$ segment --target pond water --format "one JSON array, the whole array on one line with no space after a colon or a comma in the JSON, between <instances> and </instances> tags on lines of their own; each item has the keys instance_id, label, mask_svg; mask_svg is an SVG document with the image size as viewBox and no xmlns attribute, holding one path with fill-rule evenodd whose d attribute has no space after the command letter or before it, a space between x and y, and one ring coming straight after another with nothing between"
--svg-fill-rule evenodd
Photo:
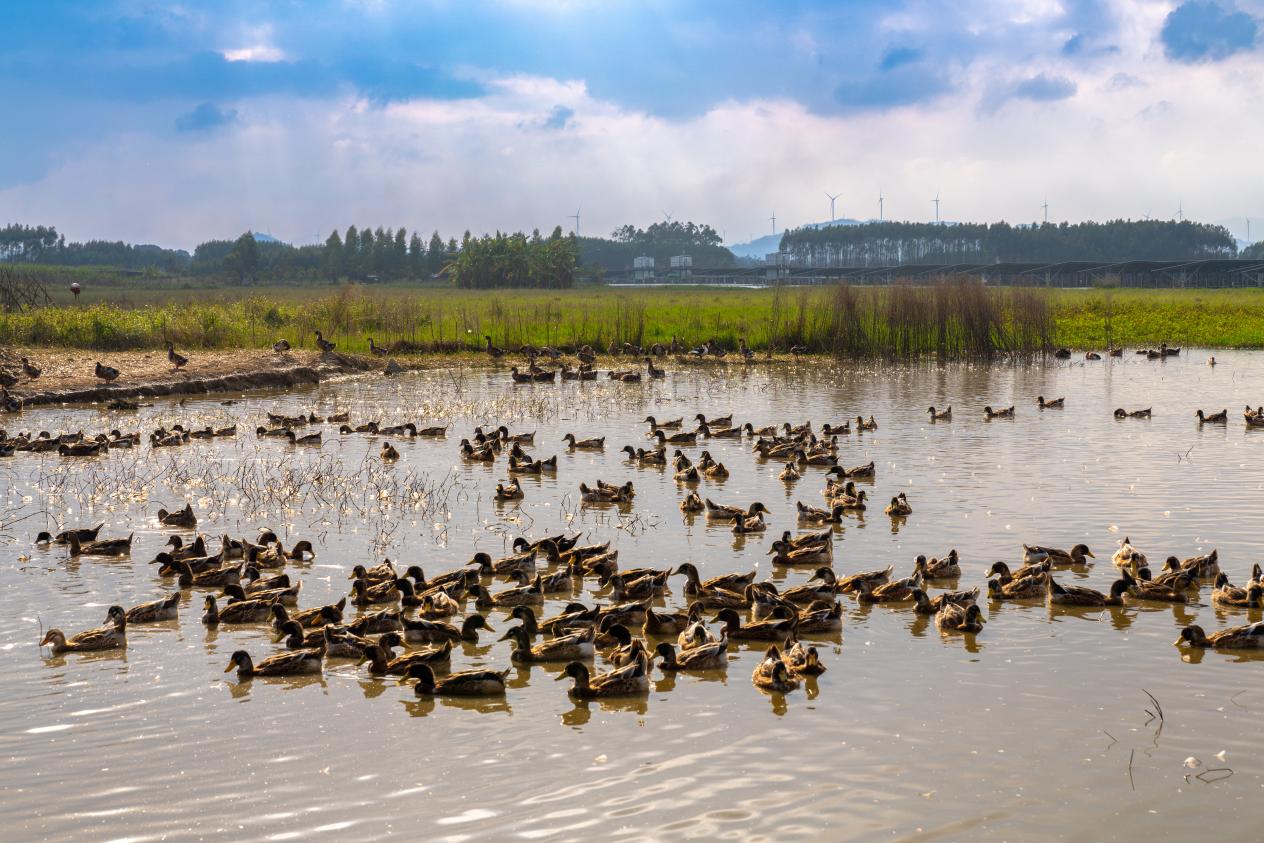
<instances>
[{"instance_id":1,"label":"pond water","mask_svg":"<svg viewBox=\"0 0 1264 843\"><path fill-rule=\"evenodd\" d=\"M1109 557L1125 534L1153 558L1219 550L1222 567L1241 585L1260 556L1263 433L1244 430L1240 408L1263 401L1264 355L1220 352L1215 369L1189 349L1180 358L1038 365L838 365L815 362L775 368L672 366L664 382L512 386L506 373L478 368L326 383L305 392L161 401L134 414L50 408L7 420L9 430L151 430L159 424L240 424L238 437L78 460L21 453L0 463L6 524L0 580L0 785L9 839L373 839L402 834L423 839L926 839L1060 837L1085 840L1201 837L1211 816L1224 839L1252 839L1262 817L1264 663L1250 656L1181 650L1171 643L1187 622L1213 629L1260 619L1259 612L1214 610L1205 585L1198 604L1068 612L1037 604L981 604L989 622L978 637L942 633L907 606L863 606L845 596L843 633L814 638L828 672L786 697L761 694L749 678L762 648L732 645L726 673L668 678L656 670L645 700L572 703L554 665L513 670L504 700L418 700L410 687L375 679L354 662L328 662L322 677L243 681L222 671L236 648L261 656L278 650L265 626L204 628L200 592L184 591L180 621L130 628L127 653L52 657L35 646L48 626L77 631L102 624L107 606L155 600L172 588L149 563L169 535L153 514L192 502L205 533L255 536L262 526L316 545L315 560L292 566L306 607L345 595L351 565L391 559L436 574L465 564L477 550L506 553L513 538L579 530L585 542L612 541L622 567L697 564L704 577L754 568L784 587L807 580L811 570L771 569L766 552L772 537L794 527L795 500L820 507L824 469L811 468L793 489L776 479L782 464L756 460L748 440L709 443L732 477L700 486L702 495L742 506L759 499L771 510L769 535L737 541L727 528L684 518L670 470L631 467L618 448L646 444L644 418L735 414L737 423L832 422L873 414L880 430L842 438L842 464L877 463L873 507L835 530L835 568L842 574L891 564L904 577L917 554L961 553L961 587L982 585L992 561L1022 562L1021 542L1092 548L1097 564L1057 578L1106 590L1115 576ZM393 440L403 457L391 467L377 460L381 439L327 427L320 449L249 435L267 411L351 412L353 421L452 423L447 439ZM525 479L522 504L496 505L491 496L506 467L461 463L456 445L477 423L537 431L534 455L560 455L557 476ZM102 536L136 535L130 559L70 561L64 548L33 548L38 530L102 521ZM505 612L490 612L497 634L457 647L452 668L510 665ZM638 495L627 511L579 506L578 483L634 481ZM564 433L607 436L605 453L565 453ZM882 501L903 490L915 512L900 526L882 514ZM1194 411L1230 409L1230 424L1198 427ZM1153 406L1153 419L1115 421L1111 411ZM1014 420L983 420L986 405L1018 407ZM953 406L953 422L929 424L926 406ZM1066 396L1065 410L1037 410L1036 396ZM678 576L665 605L685 606ZM605 602L590 579L578 599ZM543 609L551 616L571 597L557 594Z\"/></svg>"}]
</instances>

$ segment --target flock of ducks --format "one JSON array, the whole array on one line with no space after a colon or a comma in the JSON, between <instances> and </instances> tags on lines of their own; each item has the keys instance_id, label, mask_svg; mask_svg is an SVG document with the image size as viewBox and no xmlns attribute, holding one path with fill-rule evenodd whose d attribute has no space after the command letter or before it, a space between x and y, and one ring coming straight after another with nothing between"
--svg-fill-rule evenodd
<instances>
[{"instance_id":1,"label":"flock of ducks","mask_svg":"<svg viewBox=\"0 0 1264 843\"><path fill-rule=\"evenodd\" d=\"M827 670L815 644L837 640L843 625L843 600L900 607L931 618L944 634L979 635L987 622L981 600L1047 602L1051 607L1102 608L1138 603L1190 603L1210 584L1211 603L1226 610L1264 607L1264 575L1257 565L1245 586L1234 585L1220 568L1217 552L1185 559L1169 555L1159 569L1126 537L1111 559L1115 574L1108 592L1059 580L1059 571L1088 572L1096 557L1084 543L1068 549L1024 544L1022 565L992 564L985 587L959 588L962 566L958 552L916 557L907 575L897 576L893 565L843 574L834 568L834 525L864 512L877 472L873 462L850 467L839 464L839 438L878 430L873 416L824 425L782 423L763 426L698 413L692 420L645 418L647 446L628 444L621 449L630 468L671 470L680 492L683 517L729 528L737 537L766 534L773 514L763 502L725 503L700 494L699 485L727 478L728 469L705 449L695 457L685 453L712 440L746 443L754 459L784 461L779 480L792 487L819 469L823 507L797 501L794 514L799 530L784 529L767 544L773 570L807 574L798 583L783 587L748 570L704 578L690 561L655 567L623 567L610 543L580 545L580 534L517 539L510 554L496 559L481 551L460 567L429 578L417 564L401 570L390 561L350 569L348 594L332 604L301 607L302 571L316 554L309 540L286 549L273 531L263 530L257 540L203 537L192 505L154 515L158 524L177 531L151 561L166 594L141 606L110 606L103 626L72 635L51 628L40 641L55 654L126 648L128 627L177 619L185 592L202 593L202 623L208 627L235 625L271 630L276 649L257 660L248 650L235 650L225 670L243 679L322 673L329 660L353 659L371 675L412 683L417 696L484 696L505 694L511 668L555 664L576 699L647 695L652 672L726 671L731 648L753 644L764 651L751 676L752 685L771 693L789 693ZM535 432L515 432L504 426L477 428L458 445L462 460L495 467L503 458L508 476L496 486L496 501L520 501L526 496L518 475L557 473L558 457L534 458ZM346 413L320 417L311 412L291 416L272 412L255 433L303 444L322 434L297 432L317 424L338 424L341 435L445 436L448 428L352 422ZM63 549L73 559L130 557L134 537L102 537L100 524L37 535L37 546ZM1179 646L1226 649L1264 649L1264 621L1211 632L1189 624L1176 642ZM512 647L507 669L455 665L459 645L497 631ZM636 496L634 482L580 481L577 494L585 506L628 506ZM150 445L235 434L235 429L191 431L175 427L150 434ZM607 437L567 433L559 442L570 452L604 452ZM883 512L897 523L914 515L904 492L892 495ZM541 616L548 599L567 600L560 613ZM43 435L23 440L77 446L79 442ZM1039 409L1061 409L1065 400L1040 397ZM1013 416L1012 408L984 409L987 419ZM951 409L931 409L932 421L951 421ZM380 454L387 463L400 456L389 441ZM1224 421L1200 412L1200 423ZM115 430L104 442L125 438Z\"/></svg>"}]
</instances>

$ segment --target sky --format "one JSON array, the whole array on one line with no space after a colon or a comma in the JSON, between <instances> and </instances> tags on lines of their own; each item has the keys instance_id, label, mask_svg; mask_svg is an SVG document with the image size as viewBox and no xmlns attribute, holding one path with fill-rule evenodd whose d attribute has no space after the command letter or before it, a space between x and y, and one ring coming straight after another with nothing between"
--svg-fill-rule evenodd
<instances>
[{"instance_id":1,"label":"sky","mask_svg":"<svg viewBox=\"0 0 1264 843\"><path fill-rule=\"evenodd\" d=\"M294 243L313 242L352 223L445 233L562 228L600 236L627 222L643 226L668 216L710 223L732 244L805 222L829 220L829 192L839 217L876 218L881 195L887 219L934 220L937 194L944 220L1023 222L1050 221L1184 216L1225 225L1242 238L1250 216L1254 241L1264 229L1264 0L642 0L359 0L169 3L141 0L0 0L0 220L54 225L70 239L105 238L183 247L256 229Z\"/></svg>"}]
</instances>

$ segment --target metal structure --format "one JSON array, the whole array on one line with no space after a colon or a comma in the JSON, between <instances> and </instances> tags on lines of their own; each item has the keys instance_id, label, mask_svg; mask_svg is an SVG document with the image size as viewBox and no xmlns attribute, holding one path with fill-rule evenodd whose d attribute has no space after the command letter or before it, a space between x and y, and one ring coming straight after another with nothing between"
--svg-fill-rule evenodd
<instances>
[{"instance_id":1,"label":"metal structure","mask_svg":"<svg viewBox=\"0 0 1264 843\"><path fill-rule=\"evenodd\" d=\"M1207 289L1253 287L1264 288L1264 259L1211 259L1187 261L1075 261L1055 263L929 264L909 264L869 267L827 267L794 265L787 253L771 253L763 265L747 267L689 268L686 283L702 286L828 285L843 282L862 285L880 285L896 283L928 284L947 277L972 277L989 285L1064 288L1088 288L1102 286L1129 288L1175 289L1188 288ZM606 276L612 284L673 283L668 279L647 280L636 276L634 270L609 271Z\"/></svg>"}]
</instances>

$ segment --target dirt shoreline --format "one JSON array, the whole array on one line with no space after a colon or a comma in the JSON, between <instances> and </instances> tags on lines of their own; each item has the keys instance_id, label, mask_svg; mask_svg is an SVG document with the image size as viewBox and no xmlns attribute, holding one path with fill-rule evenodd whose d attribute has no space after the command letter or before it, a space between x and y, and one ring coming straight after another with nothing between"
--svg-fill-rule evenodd
<instances>
[{"instance_id":1,"label":"dirt shoreline","mask_svg":"<svg viewBox=\"0 0 1264 843\"><path fill-rule=\"evenodd\" d=\"M318 383L331 377L384 372L390 360L401 372L456 367L483 369L509 367L511 359L493 360L481 352L405 355L383 358L339 353L323 355L307 349L283 353L254 349L188 351L189 364L174 371L164 351L94 352L86 349L0 348L0 368L20 376L20 382L8 391L29 407L57 404L84 404L155 397L287 388ZM674 357L666 360L681 366L737 366L791 364L805 358L759 356L753 360ZM119 379L107 385L94 376L97 361L121 371ZM640 357L607 357L605 367L640 369ZM22 374L21 357L26 356L42 371L39 379L31 380Z\"/></svg>"},{"instance_id":2,"label":"dirt shoreline","mask_svg":"<svg viewBox=\"0 0 1264 843\"><path fill-rule=\"evenodd\" d=\"M386 364L356 356L335 353L323 356L311 351L295 351L283 354L260 350L202 351L188 353L189 363L178 371L173 369L164 352L96 352L68 349L6 349L0 352L0 364L11 373L22 372L20 358L25 355L43 372L35 381L24 376L9 392L29 407L53 404L97 403L118 400L290 387L317 383L330 377L382 370ZM120 371L120 377L110 385L95 378L94 370L96 361Z\"/></svg>"}]
</instances>

